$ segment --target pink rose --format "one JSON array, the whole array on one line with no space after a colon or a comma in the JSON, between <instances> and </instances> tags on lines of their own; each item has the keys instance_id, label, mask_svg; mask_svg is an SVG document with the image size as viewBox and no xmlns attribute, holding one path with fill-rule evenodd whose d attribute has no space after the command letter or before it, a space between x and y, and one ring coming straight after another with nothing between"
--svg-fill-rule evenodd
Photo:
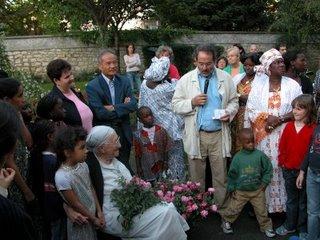
<instances>
[{"instance_id":1,"label":"pink rose","mask_svg":"<svg viewBox=\"0 0 320 240\"><path fill-rule=\"evenodd\" d=\"M175 185L174 187L173 185L173 191L177 192L179 192L177 193L182 192L183 188L179 186Z\"/></svg>"},{"instance_id":2,"label":"pink rose","mask_svg":"<svg viewBox=\"0 0 320 240\"><path fill-rule=\"evenodd\" d=\"M162 190L159 190L156 192L159 197L161 198L165 195L164 194Z\"/></svg>"},{"instance_id":3,"label":"pink rose","mask_svg":"<svg viewBox=\"0 0 320 240\"><path fill-rule=\"evenodd\" d=\"M198 206L194 203L192 206L193 211L194 210L197 210L198 208Z\"/></svg>"},{"instance_id":4,"label":"pink rose","mask_svg":"<svg viewBox=\"0 0 320 240\"><path fill-rule=\"evenodd\" d=\"M193 212L194 210L192 206L190 205L191 206L187 206L186 212L189 213Z\"/></svg>"},{"instance_id":5,"label":"pink rose","mask_svg":"<svg viewBox=\"0 0 320 240\"><path fill-rule=\"evenodd\" d=\"M196 185L198 187L202 186L201 185L200 182L197 182Z\"/></svg>"},{"instance_id":6,"label":"pink rose","mask_svg":"<svg viewBox=\"0 0 320 240\"><path fill-rule=\"evenodd\" d=\"M202 217L205 218L207 217L208 213L208 211L204 210L203 210L200 212Z\"/></svg>"},{"instance_id":7,"label":"pink rose","mask_svg":"<svg viewBox=\"0 0 320 240\"><path fill-rule=\"evenodd\" d=\"M207 207L207 203L206 202L202 202L200 205L202 209L203 208Z\"/></svg>"},{"instance_id":8,"label":"pink rose","mask_svg":"<svg viewBox=\"0 0 320 240\"><path fill-rule=\"evenodd\" d=\"M208 188L208 192L210 193L214 193L215 191L215 189L213 188Z\"/></svg>"},{"instance_id":9,"label":"pink rose","mask_svg":"<svg viewBox=\"0 0 320 240\"><path fill-rule=\"evenodd\" d=\"M211 205L210 209L212 210L210 211L216 212L217 210L217 206L215 205Z\"/></svg>"},{"instance_id":10,"label":"pink rose","mask_svg":"<svg viewBox=\"0 0 320 240\"><path fill-rule=\"evenodd\" d=\"M143 187L147 189L149 189L151 187L151 183L149 182L143 182Z\"/></svg>"},{"instance_id":11,"label":"pink rose","mask_svg":"<svg viewBox=\"0 0 320 240\"><path fill-rule=\"evenodd\" d=\"M182 184L180 185L183 190L186 191L189 189L187 185L186 184Z\"/></svg>"},{"instance_id":12,"label":"pink rose","mask_svg":"<svg viewBox=\"0 0 320 240\"><path fill-rule=\"evenodd\" d=\"M187 203L189 200L189 198L185 196L183 196L182 195L181 200L183 203Z\"/></svg>"}]
</instances>

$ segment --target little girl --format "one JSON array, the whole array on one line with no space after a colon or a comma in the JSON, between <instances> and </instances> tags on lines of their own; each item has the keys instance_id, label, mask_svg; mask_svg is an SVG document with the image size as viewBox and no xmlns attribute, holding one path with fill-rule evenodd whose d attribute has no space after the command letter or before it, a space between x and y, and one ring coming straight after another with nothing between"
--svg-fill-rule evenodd
<instances>
[{"instance_id":1,"label":"little girl","mask_svg":"<svg viewBox=\"0 0 320 240\"><path fill-rule=\"evenodd\" d=\"M315 128L316 112L314 100L310 94L303 94L294 99L292 102L294 121L288 122L281 136L279 146L279 165L283 170L283 175L285 182L285 186L288 198L286 204L286 220L283 225L276 229L276 233L280 235L286 235L293 232L298 228L301 239L305 238L307 231L307 206L306 189L303 185L299 190L296 186L296 180L299 174L300 165L304 159L311 141L313 132Z\"/></svg>"},{"instance_id":2,"label":"little girl","mask_svg":"<svg viewBox=\"0 0 320 240\"><path fill-rule=\"evenodd\" d=\"M44 239L66 239L66 217L63 208L63 201L56 188L54 179L57 166L57 159L52 147L54 134L56 128L55 123L51 120L42 119L35 122L33 127L32 136L34 140L34 145L31 154L30 174L32 185L32 189L39 201L44 222Z\"/></svg>"},{"instance_id":3,"label":"little girl","mask_svg":"<svg viewBox=\"0 0 320 240\"><path fill-rule=\"evenodd\" d=\"M95 227L98 228L103 228L105 223L103 214L90 180L88 165L84 162L87 154L87 150L85 145L86 133L83 128L77 128L69 127L61 130L56 136L54 145L57 156L57 160L61 164L55 175L55 182L58 190L67 204L75 211L86 217L89 221L89 224L81 225L74 224L68 219L67 227L68 239L77 240L88 240L97 239Z\"/></svg>"},{"instance_id":4,"label":"little girl","mask_svg":"<svg viewBox=\"0 0 320 240\"><path fill-rule=\"evenodd\" d=\"M137 114L139 120L143 125L142 129L139 130L134 133L134 142L137 171L138 176L142 178L147 181L153 182L159 180L163 172L167 168L168 156L168 152L170 149L170 139L167 133L163 128L158 125L154 125L154 118L150 107L143 106L138 109Z\"/></svg>"}]
</instances>

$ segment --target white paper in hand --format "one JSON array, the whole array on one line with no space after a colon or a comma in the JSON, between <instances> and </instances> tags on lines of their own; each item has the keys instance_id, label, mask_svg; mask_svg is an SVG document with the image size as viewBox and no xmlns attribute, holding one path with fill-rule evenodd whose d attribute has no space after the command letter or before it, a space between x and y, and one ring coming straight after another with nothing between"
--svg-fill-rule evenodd
<instances>
[{"instance_id":1,"label":"white paper in hand","mask_svg":"<svg viewBox=\"0 0 320 240\"><path fill-rule=\"evenodd\" d=\"M214 109L213 117L211 117L215 120L218 120L222 117L226 115L226 113L225 109L216 109L215 111Z\"/></svg>"}]
</instances>

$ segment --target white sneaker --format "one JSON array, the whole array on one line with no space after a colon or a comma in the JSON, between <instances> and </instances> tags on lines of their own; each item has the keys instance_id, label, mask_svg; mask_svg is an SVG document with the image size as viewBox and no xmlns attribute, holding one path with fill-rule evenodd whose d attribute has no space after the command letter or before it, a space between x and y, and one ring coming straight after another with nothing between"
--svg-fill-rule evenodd
<instances>
[{"instance_id":1,"label":"white sneaker","mask_svg":"<svg viewBox=\"0 0 320 240\"><path fill-rule=\"evenodd\" d=\"M276 234L273 229L268 229L266 230L265 231L265 235L270 238L274 237Z\"/></svg>"},{"instance_id":2,"label":"white sneaker","mask_svg":"<svg viewBox=\"0 0 320 240\"><path fill-rule=\"evenodd\" d=\"M222 223L221 225L222 229L225 234L232 234L233 232L233 230L231 226L231 223L222 219Z\"/></svg>"}]
</instances>

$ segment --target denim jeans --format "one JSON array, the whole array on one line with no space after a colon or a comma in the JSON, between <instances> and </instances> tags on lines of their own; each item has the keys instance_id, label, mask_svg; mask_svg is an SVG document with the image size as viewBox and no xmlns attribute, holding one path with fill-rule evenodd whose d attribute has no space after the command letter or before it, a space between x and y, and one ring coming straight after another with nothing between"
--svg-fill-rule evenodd
<instances>
[{"instance_id":1,"label":"denim jeans","mask_svg":"<svg viewBox=\"0 0 320 240\"><path fill-rule=\"evenodd\" d=\"M128 79L129 79L133 93L139 93L140 89L141 82L140 77L138 72L134 71L130 72L126 72L128 73L126 74Z\"/></svg>"},{"instance_id":2,"label":"denim jeans","mask_svg":"<svg viewBox=\"0 0 320 240\"><path fill-rule=\"evenodd\" d=\"M307 201L308 217L308 240L315 240L319 238L320 232L320 171L318 172L313 171L309 167L307 175L307 195L308 203Z\"/></svg>"},{"instance_id":3,"label":"denim jeans","mask_svg":"<svg viewBox=\"0 0 320 240\"><path fill-rule=\"evenodd\" d=\"M56 220L52 222L51 223L51 240L66 240L67 238L67 228L66 226L67 222L65 218L61 218Z\"/></svg>"},{"instance_id":4,"label":"denim jeans","mask_svg":"<svg viewBox=\"0 0 320 240\"><path fill-rule=\"evenodd\" d=\"M284 225L287 230L293 230L298 229L300 233L307 233L307 203L306 188L305 183L302 189L298 189L296 186L296 180L300 170L283 169L283 175L285 182L285 186L287 194L286 211L286 220Z\"/></svg>"}]
</instances>

